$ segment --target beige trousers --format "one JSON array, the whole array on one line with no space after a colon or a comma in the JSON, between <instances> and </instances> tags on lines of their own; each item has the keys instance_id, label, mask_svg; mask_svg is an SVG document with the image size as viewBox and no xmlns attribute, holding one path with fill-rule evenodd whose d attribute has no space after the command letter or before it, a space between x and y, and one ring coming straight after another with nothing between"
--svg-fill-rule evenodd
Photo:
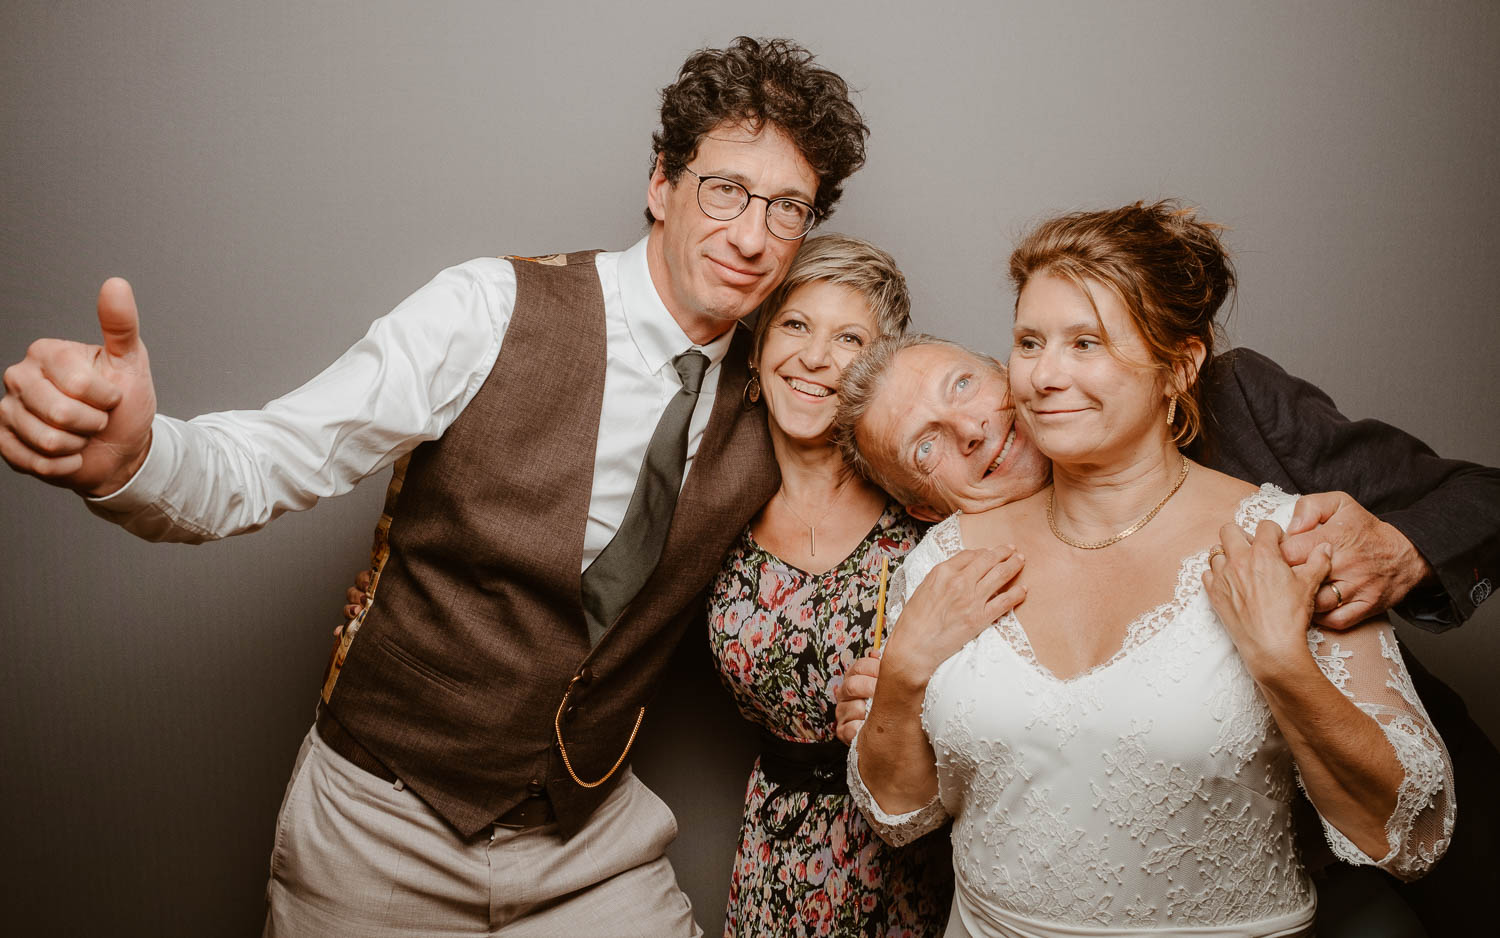
<instances>
[{"instance_id":1,"label":"beige trousers","mask_svg":"<svg viewBox=\"0 0 1500 938\"><path fill-rule=\"evenodd\" d=\"M363 771L326 747L313 729L303 743L279 815L271 864L264 938L394 938L398 936L444 936L654 938L701 935L664 851L678 833L670 809L628 771L578 835L564 841L553 824L522 830L495 827L470 840L462 839L416 795Z\"/></svg>"}]
</instances>

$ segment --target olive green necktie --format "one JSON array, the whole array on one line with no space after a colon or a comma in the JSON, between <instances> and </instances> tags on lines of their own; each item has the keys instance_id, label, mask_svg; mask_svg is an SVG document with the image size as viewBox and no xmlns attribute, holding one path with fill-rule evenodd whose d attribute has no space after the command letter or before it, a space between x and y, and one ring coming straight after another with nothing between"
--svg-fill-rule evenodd
<instances>
[{"instance_id":1,"label":"olive green necktie","mask_svg":"<svg viewBox=\"0 0 1500 938\"><path fill-rule=\"evenodd\" d=\"M670 400L650 440L629 506L616 534L582 575L582 599L591 641L594 646L639 592L658 562L670 526L684 471L689 425L709 360L701 352L689 349L672 360L683 388Z\"/></svg>"}]
</instances>

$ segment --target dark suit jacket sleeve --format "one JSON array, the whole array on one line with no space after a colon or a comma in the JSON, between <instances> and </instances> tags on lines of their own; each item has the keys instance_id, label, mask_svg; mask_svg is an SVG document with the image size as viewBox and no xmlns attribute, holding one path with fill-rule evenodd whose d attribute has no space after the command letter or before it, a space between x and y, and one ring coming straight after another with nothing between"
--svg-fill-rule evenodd
<instances>
[{"instance_id":1,"label":"dark suit jacket sleeve","mask_svg":"<svg viewBox=\"0 0 1500 938\"><path fill-rule=\"evenodd\" d=\"M1438 584L1414 590L1396 610L1424 628L1440 632L1466 620L1500 577L1500 470L1439 457L1421 441L1396 428L1376 420L1348 420L1320 388L1288 374L1273 361L1249 349L1237 349L1216 358L1204 376L1210 440L1193 454L1216 468L1253 483L1273 482L1294 493L1343 490L1407 537L1437 572Z\"/></svg>"}]
</instances>

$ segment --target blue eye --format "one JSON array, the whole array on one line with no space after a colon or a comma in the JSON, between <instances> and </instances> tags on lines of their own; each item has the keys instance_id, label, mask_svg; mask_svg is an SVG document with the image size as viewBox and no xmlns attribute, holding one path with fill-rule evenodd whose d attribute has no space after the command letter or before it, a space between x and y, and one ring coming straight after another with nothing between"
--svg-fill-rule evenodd
<instances>
[{"instance_id":1,"label":"blue eye","mask_svg":"<svg viewBox=\"0 0 1500 938\"><path fill-rule=\"evenodd\" d=\"M955 387L957 391L963 391L967 389L971 382L970 377L962 377L956 381Z\"/></svg>"},{"instance_id":2,"label":"blue eye","mask_svg":"<svg viewBox=\"0 0 1500 938\"><path fill-rule=\"evenodd\" d=\"M929 440L921 442L916 448L916 456L919 463L923 461L930 456L933 450L933 442Z\"/></svg>"}]
</instances>

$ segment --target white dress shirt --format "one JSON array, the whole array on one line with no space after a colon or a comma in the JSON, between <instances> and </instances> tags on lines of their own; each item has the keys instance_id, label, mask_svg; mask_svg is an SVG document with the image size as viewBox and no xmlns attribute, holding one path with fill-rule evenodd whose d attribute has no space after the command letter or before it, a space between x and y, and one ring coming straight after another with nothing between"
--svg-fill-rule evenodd
<instances>
[{"instance_id":1,"label":"white dress shirt","mask_svg":"<svg viewBox=\"0 0 1500 938\"><path fill-rule=\"evenodd\" d=\"M149 540L199 542L258 529L285 511L307 509L320 498L347 493L359 480L388 467L423 441L439 438L479 390L494 365L513 313L517 283L510 260L483 257L445 270L370 327L366 335L317 377L261 409L208 414L187 421L156 415L151 450L137 474L115 494L88 501L92 511ZM684 480L691 467L715 401L720 364L728 350L733 329L704 346L695 346L667 310L651 281L644 238L626 251L596 255L606 314L606 371L583 556L585 569L613 537L626 512L651 435L671 398L682 388L672 358L695 347L710 359L690 425ZM497 460L537 458L535 453L497 454Z\"/></svg>"}]
</instances>

